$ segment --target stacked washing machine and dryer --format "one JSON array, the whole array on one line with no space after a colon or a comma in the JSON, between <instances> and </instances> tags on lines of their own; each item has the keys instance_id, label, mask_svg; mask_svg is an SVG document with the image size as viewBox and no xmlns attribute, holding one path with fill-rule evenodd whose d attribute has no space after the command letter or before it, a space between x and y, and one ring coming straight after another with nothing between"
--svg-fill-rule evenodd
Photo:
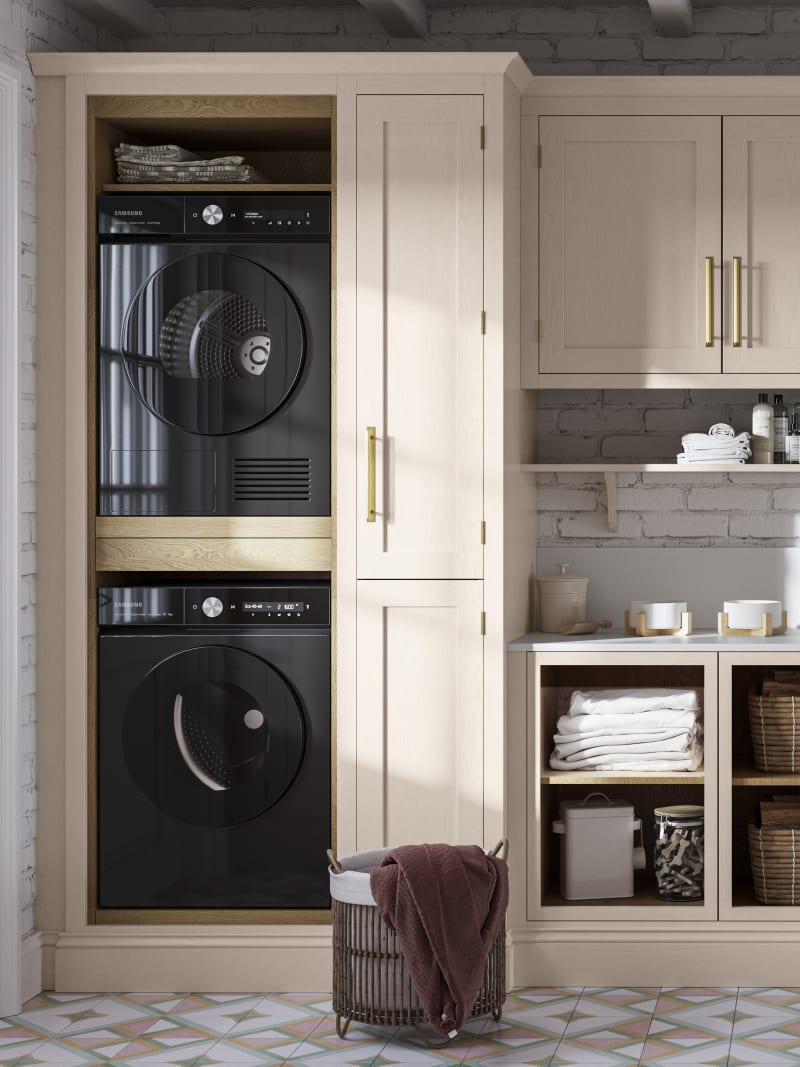
<instances>
[{"instance_id":1,"label":"stacked washing machine and dryer","mask_svg":"<svg viewBox=\"0 0 800 1067\"><path fill-rule=\"evenodd\" d=\"M331 762L330 581L296 581L271 574L269 582L199 574L184 581L101 588L98 593L98 906L107 909L320 909L329 905L325 852L331 841ZM98 514L107 516L297 516L330 515L330 198L328 194L240 194L215 197L156 195L102 197L99 203Z\"/></svg>"}]
</instances>

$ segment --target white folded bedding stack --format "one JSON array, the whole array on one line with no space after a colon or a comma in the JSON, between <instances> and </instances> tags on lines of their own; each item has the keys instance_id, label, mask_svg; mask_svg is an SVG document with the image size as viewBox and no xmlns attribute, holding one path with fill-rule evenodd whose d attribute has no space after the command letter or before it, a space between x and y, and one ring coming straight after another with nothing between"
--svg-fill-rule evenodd
<instances>
[{"instance_id":1,"label":"white folded bedding stack","mask_svg":"<svg viewBox=\"0 0 800 1067\"><path fill-rule=\"evenodd\" d=\"M701 712L697 691L690 689L644 688L640 689L611 689L572 693L568 713L558 719L550 767L557 770L650 771L656 772L693 771L701 767L703 758Z\"/></svg>"},{"instance_id":2,"label":"white folded bedding stack","mask_svg":"<svg viewBox=\"0 0 800 1067\"><path fill-rule=\"evenodd\" d=\"M708 433L689 433L682 436L681 440L683 451L677 455L677 464L744 464L751 458L750 433L744 432L737 435L733 427L723 423L717 423L710 427Z\"/></svg>"}]
</instances>

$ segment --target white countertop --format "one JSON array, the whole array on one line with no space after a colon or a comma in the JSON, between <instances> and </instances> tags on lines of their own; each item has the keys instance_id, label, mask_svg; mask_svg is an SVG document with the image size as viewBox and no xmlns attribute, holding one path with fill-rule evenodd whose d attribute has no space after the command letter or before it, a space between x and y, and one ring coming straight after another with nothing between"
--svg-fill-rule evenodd
<instances>
[{"instance_id":1,"label":"white countertop","mask_svg":"<svg viewBox=\"0 0 800 1067\"><path fill-rule=\"evenodd\" d=\"M510 642L507 647L508 652L551 652L568 651L645 652L655 650L705 652L800 652L800 628L794 628L782 635L775 635L770 638L722 636L712 629L699 630L686 637L675 637L663 636L642 638L628 635L621 629L598 630L594 635L566 637L558 634L537 632L527 633Z\"/></svg>"}]
</instances>

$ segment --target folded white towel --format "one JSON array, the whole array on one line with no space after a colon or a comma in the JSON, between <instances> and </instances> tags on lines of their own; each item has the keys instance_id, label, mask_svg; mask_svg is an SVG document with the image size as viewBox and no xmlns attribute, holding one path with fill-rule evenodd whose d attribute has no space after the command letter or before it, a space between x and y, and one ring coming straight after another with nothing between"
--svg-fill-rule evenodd
<instances>
[{"instance_id":1,"label":"folded white towel","mask_svg":"<svg viewBox=\"0 0 800 1067\"><path fill-rule=\"evenodd\" d=\"M592 737L616 731L634 732L691 729L698 720L699 709L687 710L656 709L652 711L632 712L620 714L608 713L585 715L562 715L558 720L556 726L559 735L568 736L573 739L577 737Z\"/></svg>"},{"instance_id":2,"label":"folded white towel","mask_svg":"<svg viewBox=\"0 0 800 1067\"><path fill-rule=\"evenodd\" d=\"M676 760L693 751L695 742L685 736L654 743L622 744L611 743L571 753L565 754L557 746L554 750L555 756L568 762L581 762L603 758L617 758L621 760L642 759L650 757L667 760Z\"/></svg>"},{"instance_id":3,"label":"folded white towel","mask_svg":"<svg viewBox=\"0 0 800 1067\"><path fill-rule=\"evenodd\" d=\"M678 453L676 459L678 464L698 464L717 465L746 464L750 458L750 455L738 454L721 456L712 454L684 453Z\"/></svg>"},{"instance_id":4,"label":"folded white towel","mask_svg":"<svg viewBox=\"0 0 800 1067\"><path fill-rule=\"evenodd\" d=\"M675 689L656 687L636 689L609 689L584 692L576 689L571 695L569 715L576 716L584 714L599 715L610 713L617 714L628 714L662 709L679 710L698 710L699 706L697 692L692 689Z\"/></svg>"},{"instance_id":5,"label":"folded white towel","mask_svg":"<svg viewBox=\"0 0 800 1067\"><path fill-rule=\"evenodd\" d=\"M696 741L697 734L695 730L676 733L656 732L650 735L644 734L606 734L595 738L565 739L560 735L554 735L555 754L558 758L567 759L571 757L593 753L599 750L656 752L661 751L683 751Z\"/></svg>"},{"instance_id":6,"label":"folded white towel","mask_svg":"<svg viewBox=\"0 0 800 1067\"><path fill-rule=\"evenodd\" d=\"M660 759L633 761L621 761L611 758L607 760L602 759L598 762L586 761L586 769L602 771L649 772L664 772L671 773L681 771L693 771L699 769L702 765L702 748L695 752L682 756L680 760L670 761ZM567 770L572 771L580 769L579 765L550 757L550 768L557 770Z\"/></svg>"},{"instance_id":7,"label":"folded white towel","mask_svg":"<svg viewBox=\"0 0 800 1067\"><path fill-rule=\"evenodd\" d=\"M711 426L708 432L708 436L714 438L721 438L725 439L730 438L735 438L736 434L734 428L728 424L718 423Z\"/></svg>"},{"instance_id":8,"label":"folded white towel","mask_svg":"<svg viewBox=\"0 0 800 1067\"><path fill-rule=\"evenodd\" d=\"M745 431L734 437L727 438L713 437L708 434L696 433L689 433L682 436L681 441L685 451L697 451L706 450L717 451L738 448L747 450L750 446L750 435Z\"/></svg>"}]
</instances>

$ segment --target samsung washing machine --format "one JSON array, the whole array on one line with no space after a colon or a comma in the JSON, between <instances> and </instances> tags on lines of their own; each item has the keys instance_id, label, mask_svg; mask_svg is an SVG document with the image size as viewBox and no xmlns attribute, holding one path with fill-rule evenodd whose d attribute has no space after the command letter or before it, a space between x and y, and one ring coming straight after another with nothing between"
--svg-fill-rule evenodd
<instances>
[{"instance_id":1,"label":"samsung washing machine","mask_svg":"<svg viewBox=\"0 0 800 1067\"><path fill-rule=\"evenodd\" d=\"M99 199L98 514L142 516L154 515L297 516L330 514L331 359L330 194L242 194L105 196Z\"/></svg>"},{"instance_id":2,"label":"samsung washing machine","mask_svg":"<svg viewBox=\"0 0 800 1067\"><path fill-rule=\"evenodd\" d=\"M297 582L262 585L175 585L99 589L98 784L98 907L113 909L318 909L330 906L325 851L331 847L331 707L330 588L327 582Z\"/></svg>"}]
</instances>

